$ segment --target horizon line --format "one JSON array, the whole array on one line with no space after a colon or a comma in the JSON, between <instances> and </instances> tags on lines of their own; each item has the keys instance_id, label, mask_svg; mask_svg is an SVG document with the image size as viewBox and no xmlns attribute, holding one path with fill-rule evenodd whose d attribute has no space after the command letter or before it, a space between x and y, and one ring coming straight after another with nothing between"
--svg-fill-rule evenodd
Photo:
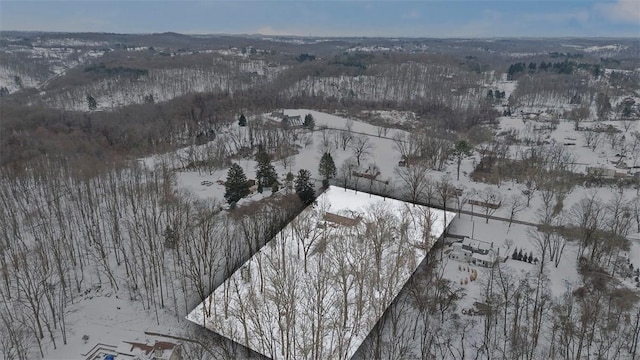
<instances>
[{"instance_id":1,"label":"horizon line","mask_svg":"<svg viewBox=\"0 0 640 360\"><path fill-rule=\"evenodd\" d=\"M240 33L226 33L222 32L216 33L199 33L169 31L159 32L121 32L99 31L63 31L41 30L8 30L0 30L0 33L33 33L56 34L80 34L113 35L157 35L174 34L186 36L230 36L245 37L256 36L280 38L285 37L327 39L356 39L360 38L369 39L439 39L462 40L497 40L508 39L525 40L548 39L640 39L640 35L626 35L592 36L570 35L538 36L533 35L519 36L491 36L475 37L471 36L467 37L462 36L448 37L444 36L438 37L418 36L368 35L309 35L287 34Z\"/></svg>"}]
</instances>

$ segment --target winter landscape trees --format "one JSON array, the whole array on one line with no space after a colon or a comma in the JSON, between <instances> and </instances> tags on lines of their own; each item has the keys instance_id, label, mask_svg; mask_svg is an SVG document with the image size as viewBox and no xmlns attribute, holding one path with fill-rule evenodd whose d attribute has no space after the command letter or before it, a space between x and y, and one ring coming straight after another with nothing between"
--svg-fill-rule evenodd
<instances>
[{"instance_id":1,"label":"winter landscape trees","mask_svg":"<svg viewBox=\"0 0 640 360\"><path fill-rule=\"evenodd\" d=\"M197 323L204 322L206 327L224 334L260 353L270 356L286 358L324 358L349 359L427 253L431 244L419 247L414 245L424 238L440 237L446 226L442 212L433 210L431 218L408 215L417 208L405 203L331 186L317 201L319 205L308 207L222 286L230 289L218 288L202 306L211 308L208 313L197 307L188 318ZM328 344L324 344L322 339L334 339ZM420 205L421 210L432 211Z\"/></svg>"}]
</instances>

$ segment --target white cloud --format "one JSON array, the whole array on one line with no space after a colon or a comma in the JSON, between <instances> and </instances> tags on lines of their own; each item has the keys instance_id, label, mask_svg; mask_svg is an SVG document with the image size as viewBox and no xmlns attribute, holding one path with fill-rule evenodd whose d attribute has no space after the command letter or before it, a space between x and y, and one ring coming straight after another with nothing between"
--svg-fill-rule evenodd
<instances>
[{"instance_id":1,"label":"white cloud","mask_svg":"<svg viewBox=\"0 0 640 360\"><path fill-rule=\"evenodd\" d=\"M639 25L639 32L640 30L640 0L619 0L615 3L604 3L596 4L595 9L596 11L600 12L610 19L614 21L635 23Z\"/></svg>"}]
</instances>

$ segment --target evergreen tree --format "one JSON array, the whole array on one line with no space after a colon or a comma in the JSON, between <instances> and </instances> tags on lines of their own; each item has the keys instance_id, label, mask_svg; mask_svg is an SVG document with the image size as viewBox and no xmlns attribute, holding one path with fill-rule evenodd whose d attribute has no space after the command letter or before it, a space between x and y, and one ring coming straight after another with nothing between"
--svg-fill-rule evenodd
<instances>
[{"instance_id":1,"label":"evergreen tree","mask_svg":"<svg viewBox=\"0 0 640 360\"><path fill-rule=\"evenodd\" d=\"M518 253L517 258L520 261L524 260L523 259L523 253L521 248Z\"/></svg>"},{"instance_id":2,"label":"evergreen tree","mask_svg":"<svg viewBox=\"0 0 640 360\"><path fill-rule=\"evenodd\" d=\"M164 243L166 248L173 249L177 248L177 236L176 232L172 229L170 225L167 225L165 229L164 234L165 241Z\"/></svg>"},{"instance_id":3,"label":"evergreen tree","mask_svg":"<svg viewBox=\"0 0 640 360\"><path fill-rule=\"evenodd\" d=\"M271 164L269 155L265 151L261 150L256 155L255 159L257 163L256 168L256 179L258 183L257 191L261 193L264 188L272 187L277 180L277 174L273 165Z\"/></svg>"},{"instance_id":4,"label":"evergreen tree","mask_svg":"<svg viewBox=\"0 0 640 360\"><path fill-rule=\"evenodd\" d=\"M627 98L622 101L622 103L617 107L621 108L621 117L624 119L632 117L633 113L633 108L635 104L635 100L631 98Z\"/></svg>"},{"instance_id":5,"label":"evergreen tree","mask_svg":"<svg viewBox=\"0 0 640 360\"><path fill-rule=\"evenodd\" d=\"M244 114L241 114L239 118L239 126L243 127L247 125L247 120Z\"/></svg>"},{"instance_id":6,"label":"evergreen tree","mask_svg":"<svg viewBox=\"0 0 640 360\"><path fill-rule=\"evenodd\" d=\"M612 109L612 104L611 106L610 98L605 94L601 92L596 97L596 103L597 115L599 120L605 120Z\"/></svg>"},{"instance_id":7,"label":"evergreen tree","mask_svg":"<svg viewBox=\"0 0 640 360\"><path fill-rule=\"evenodd\" d=\"M310 113L305 116L303 126L311 130L313 130L315 126L315 121L313 118L312 113L311 115Z\"/></svg>"},{"instance_id":8,"label":"evergreen tree","mask_svg":"<svg viewBox=\"0 0 640 360\"><path fill-rule=\"evenodd\" d=\"M308 205L312 203L315 199L314 185L311 179L311 175L309 171L305 169L300 169L297 177L295 181L295 189L296 193L304 204Z\"/></svg>"},{"instance_id":9,"label":"evergreen tree","mask_svg":"<svg viewBox=\"0 0 640 360\"><path fill-rule=\"evenodd\" d=\"M547 71L549 65L547 65L544 61L540 63L539 69L542 71Z\"/></svg>"},{"instance_id":10,"label":"evergreen tree","mask_svg":"<svg viewBox=\"0 0 640 360\"><path fill-rule=\"evenodd\" d=\"M284 130L289 129L290 125L290 120L288 115L284 115L284 116L281 121L281 125Z\"/></svg>"},{"instance_id":11,"label":"evergreen tree","mask_svg":"<svg viewBox=\"0 0 640 360\"><path fill-rule=\"evenodd\" d=\"M524 72L525 70L525 63L517 63L510 65L510 66L507 73L508 75L508 80L515 80L515 75L520 72Z\"/></svg>"},{"instance_id":12,"label":"evergreen tree","mask_svg":"<svg viewBox=\"0 0 640 360\"><path fill-rule=\"evenodd\" d=\"M593 69L593 74L595 79L598 79L603 72L600 67L599 65L595 65Z\"/></svg>"},{"instance_id":13,"label":"evergreen tree","mask_svg":"<svg viewBox=\"0 0 640 360\"><path fill-rule=\"evenodd\" d=\"M224 196L228 203L231 204L236 202L250 193L249 186L246 176L242 168L237 164L233 163L230 168L228 172L227 179L225 183L225 192Z\"/></svg>"},{"instance_id":14,"label":"evergreen tree","mask_svg":"<svg viewBox=\"0 0 640 360\"><path fill-rule=\"evenodd\" d=\"M488 99L492 99L494 98L494 94L492 89L489 89L487 93L487 97Z\"/></svg>"},{"instance_id":15,"label":"evergreen tree","mask_svg":"<svg viewBox=\"0 0 640 360\"><path fill-rule=\"evenodd\" d=\"M87 95L86 98L88 105L88 109L91 110L96 110L97 108L97 102L94 97L90 96L92 95Z\"/></svg>"},{"instance_id":16,"label":"evergreen tree","mask_svg":"<svg viewBox=\"0 0 640 360\"><path fill-rule=\"evenodd\" d=\"M289 192L289 190L293 188L293 184L294 176L291 172L288 172L285 178L284 186L287 191L288 194Z\"/></svg>"},{"instance_id":17,"label":"evergreen tree","mask_svg":"<svg viewBox=\"0 0 640 360\"><path fill-rule=\"evenodd\" d=\"M459 180L459 176L461 163L464 158L470 156L472 153L472 147L468 143L468 142L464 140L459 140L455 145L453 152L454 157L456 158L457 164L457 180Z\"/></svg>"},{"instance_id":18,"label":"evergreen tree","mask_svg":"<svg viewBox=\"0 0 640 360\"><path fill-rule=\"evenodd\" d=\"M513 253L512 258L513 260L517 260L518 256L518 253L517 248L516 248Z\"/></svg>"},{"instance_id":19,"label":"evergreen tree","mask_svg":"<svg viewBox=\"0 0 640 360\"><path fill-rule=\"evenodd\" d=\"M319 174L323 176L325 180L333 178L336 174L336 167L333 159L330 153L326 152L322 155L319 165Z\"/></svg>"}]
</instances>

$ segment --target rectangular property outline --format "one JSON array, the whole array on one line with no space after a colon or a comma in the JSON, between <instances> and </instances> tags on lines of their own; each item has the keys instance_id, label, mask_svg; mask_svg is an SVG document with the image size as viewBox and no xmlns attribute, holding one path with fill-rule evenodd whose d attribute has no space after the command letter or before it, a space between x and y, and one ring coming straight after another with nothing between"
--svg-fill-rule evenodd
<instances>
[{"instance_id":1,"label":"rectangular property outline","mask_svg":"<svg viewBox=\"0 0 640 360\"><path fill-rule=\"evenodd\" d=\"M455 216L454 213L337 187L332 186L319 196L314 205L309 206L190 313L186 318L272 359L350 359Z\"/></svg>"}]
</instances>

